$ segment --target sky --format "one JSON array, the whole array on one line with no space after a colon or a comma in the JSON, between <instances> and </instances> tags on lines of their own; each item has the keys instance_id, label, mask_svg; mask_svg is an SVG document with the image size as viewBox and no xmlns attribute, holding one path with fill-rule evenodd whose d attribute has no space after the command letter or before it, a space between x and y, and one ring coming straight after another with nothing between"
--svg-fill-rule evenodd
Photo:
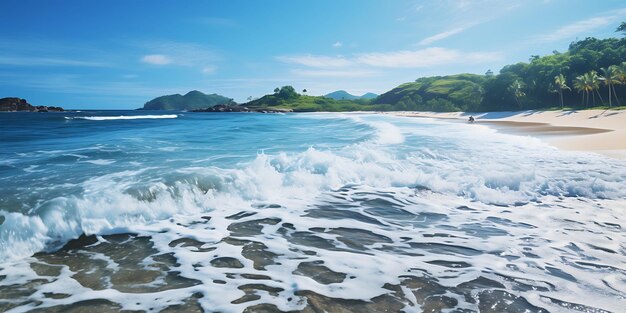
<instances>
[{"instance_id":1,"label":"sky","mask_svg":"<svg viewBox=\"0 0 626 313\"><path fill-rule=\"evenodd\" d=\"M620 36L614 31L621 22L626 20L626 3L622 0L585 1L581 0L361 0L171 1L57 1L1 0L0 7L3 17L0 21L0 97L14 96L27 99L33 105L53 105L71 109L136 109L154 97L197 90L224 95L240 102L272 93L275 87L291 85L312 95L322 95L339 89L358 95L368 92L382 93L419 77L460 73L484 74L489 69L497 73L504 65L527 61L531 55L543 55L565 50L572 41L589 37L607 38Z\"/></svg>"}]
</instances>

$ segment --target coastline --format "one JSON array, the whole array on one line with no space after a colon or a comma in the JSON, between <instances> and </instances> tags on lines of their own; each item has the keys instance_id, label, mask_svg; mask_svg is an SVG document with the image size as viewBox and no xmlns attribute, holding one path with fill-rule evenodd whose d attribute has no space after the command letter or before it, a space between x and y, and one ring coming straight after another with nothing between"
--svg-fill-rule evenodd
<instances>
[{"instance_id":1,"label":"coastline","mask_svg":"<svg viewBox=\"0 0 626 313\"><path fill-rule=\"evenodd\" d=\"M626 159L626 110L566 110L550 111L528 110L529 111L506 112L484 112L480 113L460 112L393 112L385 113L398 116L446 119L451 119L466 122L470 116L474 117L477 124L486 125L502 132L537 137L562 150L595 152L615 158Z\"/></svg>"}]
</instances>

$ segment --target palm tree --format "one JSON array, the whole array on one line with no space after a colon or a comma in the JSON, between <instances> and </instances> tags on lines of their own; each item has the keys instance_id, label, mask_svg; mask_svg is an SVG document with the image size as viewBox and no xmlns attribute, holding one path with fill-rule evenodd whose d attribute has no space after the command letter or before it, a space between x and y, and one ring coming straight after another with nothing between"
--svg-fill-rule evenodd
<instances>
[{"instance_id":1,"label":"palm tree","mask_svg":"<svg viewBox=\"0 0 626 313\"><path fill-rule=\"evenodd\" d=\"M618 66L613 65L606 68L601 68L603 76L600 76L599 79L604 82L604 85L607 86L608 91L609 103L609 107L613 106L612 105L612 96L615 97L619 106L619 100L616 95L615 90L615 84L620 84L618 72L619 72Z\"/></svg>"},{"instance_id":2,"label":"palm tree","mask_svg":"<svg viewBox=\"0 0 626 313\"><path fill-rule=\"evenodd\" d=\"M595 96L596 93L598 95L600 99L602 104L604 105L604 101L599 92L600 84L600 77L595 70L593 70L586 74L589 75L588 78L589 85L591 86L591 90L593 97L593 104L595 107ZM595 94L594 95L593 93L595 90Z\"/></svg>"},{"instance_id":3,"label":"palm tree","mask_svg":"<svg viewBox=\"0 0 626 313\"><path fill-rule=\"evenodd\" d=\"M579 75L574 79L573 84L574 88L580 93L582 93L582 105L586 106L585 99L586 94L587 96L587 104L588 102L588 93L586 80L584 75Z\"/></svg>"},{"instance_id":4,"label":"palm tree","mask_svg":"<svg viewBox=\"0 0 626 313\"><path fill-rule=\"evenodd\" d=\"M615 66L617 69L617 78L620 83L625 84L626 84L626 62L624 62L620 65L615 65Z\"/></svg>"},{"instance_id":5,"label":"palm tree","mask_svg":"<svg viewBox=\"0 0 626 313\"><path fill-rule=\"evenodd\" d=\"M624 62L620 65L614 65L616 70L616 74L617 82L620 84L626 84L626 62ZM616 99L618 99L616 94L614 89L614 94ZM622 105L619 103L619 99L618 101L618 105Z\"/></svg>"},{"instance_id":6,"label":"palm tree","mask_svg":"<svg viewBox=\"0 0 626 313\"><path fill-rule=\"evenodd\" d=\"M560 99L561 107L562 110L564 106L563 99L563 89L570 90L572 89L566 85L566 79L563 74L559 74L558 76L555 76L554 81L558 91Z\"/></svg>"},{"instance_id":7,"label":"palm tree","mask_svg":"<svg viewBox=\"0 0 626 313\"><path fill-rule=\"evenodd\" d=\"M524 83L518 79L516 79L508 88L508 89L514 96L517 103L520 108L524 108L523 107L520 99L526 95L523 91L522 89L524 88Z\"/></svg>"}]
</instances>

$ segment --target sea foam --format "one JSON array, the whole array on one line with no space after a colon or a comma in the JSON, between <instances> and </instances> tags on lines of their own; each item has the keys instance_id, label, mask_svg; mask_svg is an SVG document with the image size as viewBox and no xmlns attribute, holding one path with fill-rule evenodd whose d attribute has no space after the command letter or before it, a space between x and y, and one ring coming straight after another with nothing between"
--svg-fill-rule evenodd
<instances>
[{"instance_id":1,"label":"sea foam","mask_svg":"<svg viewBox=\"0 0 626 313\"><path fill-rule=\"evenodd\" d=\"M426 285L446 289L445 296L454 299L460 308L475 309L460 286L484 283L485 277L501 290L513 292L535 307L561 308L546 297L617 311L616 299L623 290L622 243L625 239L618 220L624 206L626 170L622 162L591 154L559 153L537 139L499 134L487 128L433 121L392 118L312 115L296 118L328 118L369 127L370 138L337 148L310 147L297 151L259 152L249 160L232 166L200 166L192 161L182 166L156 165L135 170L116 170L78 182L81 192L44 199L27 213L1 211L5 219L0 229L0 258L4 261L0 275L8 276L0 285L25 283L40 276L22 266L35 251L54 251L78 235L130 233L148 236L157 255L173 255L178 265L171 269L185 277L199 280L201 284L152 294L120 292L113 283L98 291L81 286L70 273L64 273L28 298L46 307L69 304L90 299L109 299L127 310L160 310L200 292L202 308L227 312L241 312L251 305L270 304L284 311L303 309L307 302L304 291L328 297L368 301L389 293L393 285L408 293L400 301L405 311L420 310L419 299L409 297L413 279L424 279ZM259 297L241 304L236 300L245 295L241 286L264 284L255 294ZM44 294L62 287L72 295L63 299L47 298ZM222 258L235 259L242 267L214 266ZM106 260L112 269L121 265L96 253L90 259ZM14 310L18 312L31 309L27 303ZM154 262L150 256L141 262ZM23 269L12 274L10 268Z\"/></svg>"},{"instance_id":2,"label":"sea foam","mask_svg":"<svg viewBox=\"0 0 626 313\"><path fill-rule=\"evenodd\" d=\"M86 116L64 117L67 119L79 119L96 121L117 120L123 120L146 119L171 119L179 117L175 114L170 114L168 115L131 115L123 116L125 115L119 116Z\"/></svg>"}]
</instances>

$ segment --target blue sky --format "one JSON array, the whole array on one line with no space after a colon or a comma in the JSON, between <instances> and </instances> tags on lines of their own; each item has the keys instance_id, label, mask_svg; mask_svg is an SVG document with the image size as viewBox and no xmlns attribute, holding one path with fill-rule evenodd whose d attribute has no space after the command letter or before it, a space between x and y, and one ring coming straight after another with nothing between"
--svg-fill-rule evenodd
<instances>
[{"instance_id":1,"label":"blue sky","mask_svg":"<svg viewBox=\"0 0 626 313\"><path fill-rule=\"evenodd\" d=\"M626 21L626 4L621 0L586 1L570 0L528 0L524 1L470 0L394 0L238 1L58 1L2 0L0 4L0 30L0 97L15 96L25 98L35 105L59 105L67 108L134 109L156 96L197 90L225 95L241 102L250 96L259 97L282 85L292 85L298 90L306 88L309 94L319 95L341 89L357 94L368 92L382 93L400 84L424 76L441 75L465 72L483 74L490 68L496 73L503 65L528 60L531 55L549 54L554 50L565 51L570 42L590 36L602 38L618 36L614 31L621 21Z\"/></svg>"}]
</instances>

